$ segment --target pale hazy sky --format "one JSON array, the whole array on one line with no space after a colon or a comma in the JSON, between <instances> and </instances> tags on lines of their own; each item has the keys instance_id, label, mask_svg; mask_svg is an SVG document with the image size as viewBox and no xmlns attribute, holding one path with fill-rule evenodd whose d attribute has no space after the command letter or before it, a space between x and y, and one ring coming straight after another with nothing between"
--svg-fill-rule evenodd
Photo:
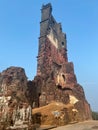
<instances>
[{"instance_id":1,"label":"pale hazy sky","mask_svg":"<svg viewBox=\"0 0 98 130\"><path fill-rule=\"evenodd\" d=\"M61 22L62 26L63 32L65 32L67 36L67 40L68 54L69 61L72 61L74 64L75 73L77 77L78 83L80 83L83 87L84 88L87 99L91 105L92 110L98 111L98 58L97 54L98 50L98 0L0 0L0 72L1 72L5 69L11 66L19 66L24 68L28 77L28 79L33 79L33 78L36 74L36 64L37 66L36 58L38 51L38 39L40 31L40 26L41 13L40 11L42 4L48 4L50 1L53 7L53 14L57 22Z\"/></svg>"}]
</instances>

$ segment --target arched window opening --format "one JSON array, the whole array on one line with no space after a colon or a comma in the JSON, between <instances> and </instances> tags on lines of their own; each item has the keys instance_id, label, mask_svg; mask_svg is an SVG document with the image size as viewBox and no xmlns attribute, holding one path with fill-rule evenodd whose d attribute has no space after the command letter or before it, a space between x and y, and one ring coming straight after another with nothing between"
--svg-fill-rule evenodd
<instances>
[{"instance_id":1,"label":"arched window opening","mask_svg":"<svg viewBox=\"0 0 98 130\"><path fill-rule=\"evenodd\" d=\"M66 45L64 44L66 43L62 42L62 46Z\"/></svg>"},{"instance_id":2,"label":"arched window opening","mask_svg":"<svg viewBox=\"0 0 98 130\"><path fill-rule=\"evenodd\" d=\"M66 80L65 75L62 75L62 76L64 80L65 82Z\"/></svg>"}]
</instances>

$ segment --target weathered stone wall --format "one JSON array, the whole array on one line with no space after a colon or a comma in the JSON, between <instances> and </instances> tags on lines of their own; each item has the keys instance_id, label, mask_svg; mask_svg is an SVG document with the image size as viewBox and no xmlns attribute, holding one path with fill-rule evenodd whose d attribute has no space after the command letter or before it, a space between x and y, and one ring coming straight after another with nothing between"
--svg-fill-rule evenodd
<instances>
[{"instance_id":1,"label":"weathered stone wall","mask_svg":"<svg viewBox=\"0 0 98 130\"><path fill-rule=\"evenodd\" d=\"M26 77L24 69L23 69L19 67L11 67L3 71L0 75L0 122L6 123L7 126L13 126L21 124L26 121L29 122L31 122L31 118L32 110L30 105L28 101L26 96L27 86L27 77ZM5 127L5 124L4 125Z\"/></svg>"},{"instance_id":2,"label":"weathered stone wall","mask_svg":"<svg viewBox=\"0 0 98 130\"><path fill-rule=\"evenodd\" d=\"M39 46L39 50L37 59L38 61L37 71L37 75L34 80L33 83L33 87L35 86L37 90L38 106L44 106L54 101L57 102L61 102L67 105L68 104L72 104L73 106L73 111L77 111L78 113L77 121L78 120L79 121L89 119L91 119L91 114L90 107L87 101L86 101L84 92L82 86L77 83L77 80L74 72L74 68L73 63L68 61L67 54L67 44L66 35L62 32L62 28L60 23L57 23L53 16L52 15L52 9L51 4L48 4L43 6L41 11L42 13L42 18L40 24L40 29ZM69 118L71 118L70 115L69 113Z\"/></svg>"}]
</instances>

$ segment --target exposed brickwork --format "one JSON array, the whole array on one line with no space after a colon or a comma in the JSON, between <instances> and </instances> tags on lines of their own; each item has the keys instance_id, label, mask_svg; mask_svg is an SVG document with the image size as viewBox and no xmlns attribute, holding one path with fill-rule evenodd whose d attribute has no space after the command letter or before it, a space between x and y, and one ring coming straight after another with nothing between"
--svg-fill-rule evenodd
<instances>
[{"instance_id":1,"label":"exposed brickwork","mask_svg":"<svg viewBox=\"0 0 98 130\"><path fill-rule=\"evenodd\" d=\"M67 54L67 45L66 34L63 33L62 30L61 24L56 22L56 21L52 15L52 9L51 4L47 4L42 6L42 16L40 24L40 29L39 46L39 50L37 60L38 64L37 69L37 76L35 77L33 86L36 86L37 90L38 106L44 106L52 102L52 101L59 102L66 104L72 103L73 104L75 109L79 112L78 120L82 120L89 119L91 118L91 114L90 107L85 98L85 95L83 89L77 82L76 76L75 76L73 63L68 61Z\"/></svg>"}]
</instances>

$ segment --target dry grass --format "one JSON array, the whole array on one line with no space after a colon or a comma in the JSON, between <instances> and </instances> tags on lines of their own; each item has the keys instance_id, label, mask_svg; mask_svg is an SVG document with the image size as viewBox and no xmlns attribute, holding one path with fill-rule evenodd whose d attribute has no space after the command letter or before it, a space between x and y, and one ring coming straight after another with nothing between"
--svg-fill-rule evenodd
<instances>
[{"instance_id":1,"label":"dry grass","mask_svg":"<svg viewBox=\"0 0 98 130\"><path fill-rule=\"evenodd\" d=\"M48 114L49 116L50 112L54 111L58 111L57 110L59 111L65 108L69 109L68 108L73 107L73 105L69 104L66 105L62 103L58 102L53 102L45 106L33 109L32 112L34 114L39 112L43 114Z\"/></svg>"},{"instance_id":2,"label":"dry grass","mask_svg":"<svg viewBox=\"0 0 98 130\"><path fill-rule=\"evenodd\" d=\"M36 122L41 124L42 125L64 125L65 124L63 119L61 119L62 113L62 111L64 108L69 109L73 107L71 104L66 105L62 103L58 102L53 102L45 106L38 108L33 109L32 111L34 119L35 124ZM58 117L54 115L55 112L59 113L59 116ZM38 121L39 119L39 123Z\"/></svg>"}]
</instances>

